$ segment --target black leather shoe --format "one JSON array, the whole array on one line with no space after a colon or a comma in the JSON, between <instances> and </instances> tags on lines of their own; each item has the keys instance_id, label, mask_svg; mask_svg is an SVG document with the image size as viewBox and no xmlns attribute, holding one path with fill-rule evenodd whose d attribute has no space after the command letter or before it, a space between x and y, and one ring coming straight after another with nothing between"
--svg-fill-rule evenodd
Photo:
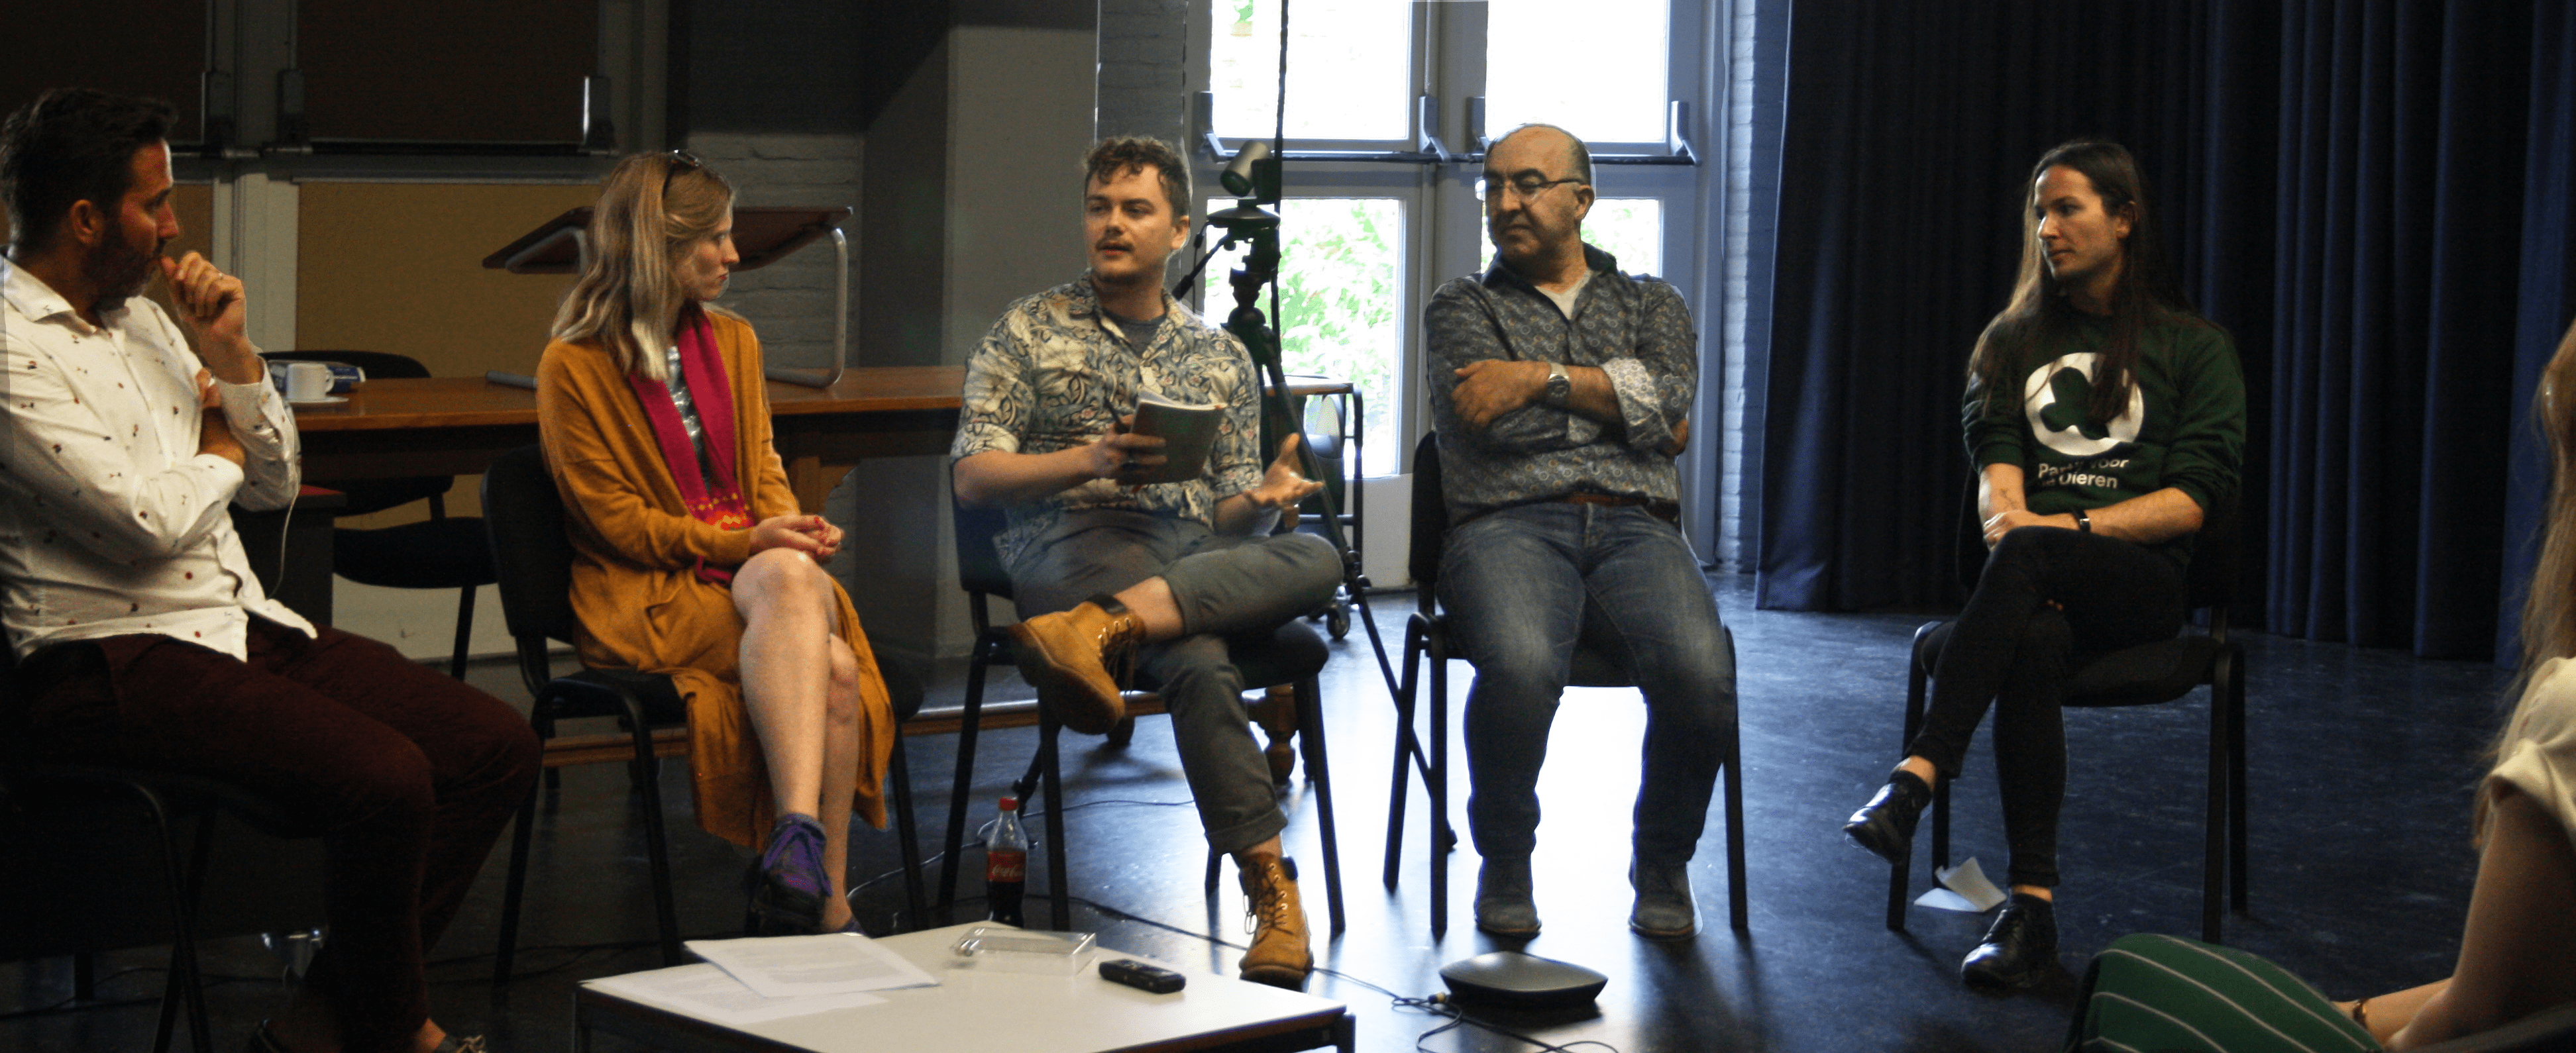
<instances>
[{"instance_id":1,"label":"black leather shoe","mask_svg":"<svg viewBox=\"0 0 2576 1053\"><path fill-rule=\"evenodd\" d=\"M1911 840L1923 809L1933 799L1931 788L1910 772L1898 770L1873 798L1850 817L1843 829L1849 843L1867 850L1894 864L1907 858L1911 850Z\"/></svg>"},{"instance_id":2,"label":"black leather shoe","mask_svg":"<svg viewBox=\"0 0 2576 1053\"><path fill-rule=\"evenodd\" d=\"M1480 931L1497 936L1522 937L1537 935L1542 924L1535 908L1530 861L1524 856L1513 859L1488 858L1481 864L1474 904L1475 924Z\"/></svg>"},{"instance_id":3,"label":"black leather shoe","mask_svg":"<svg viewBox=\"0 0 2576 1053\"><path fill-rule=\"evenodd\" d=\"M2036 984L2056 966L2056 934L2052 901L2016 892L1980 943L1962 962L1962 978L1971 985L1986 987L2023 988Z\"/></svg>"}]
</instances>

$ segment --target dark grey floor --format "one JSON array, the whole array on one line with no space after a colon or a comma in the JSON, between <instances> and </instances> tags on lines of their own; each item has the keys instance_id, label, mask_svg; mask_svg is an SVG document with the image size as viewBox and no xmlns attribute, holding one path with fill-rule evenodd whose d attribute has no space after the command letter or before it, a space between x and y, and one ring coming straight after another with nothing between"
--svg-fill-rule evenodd
<instances>
[{"instance_id":1,"label":"dark grey floor","mask_svg":"<svg viewBox=\"0 0 2576 1053\"><path fill-rule=\"evenodd\" d=\"M1920 616L1753 612L1744 579L1717 581L1740 650L1752 918L1749 938L1726 930L1722 830L1712 825L1693 873L1708 932L1678 947L1637 940L1624 929L1626 836L1643 710L1630 691L1571 691L1554 734L1537 882L1546 931L1526 948L1610 973L1595 1013L1493 1018L1556 1043L1595 1039L1623 1050L2052 1050L2061 1037L2085 956L2129 931L2197 934L2204 705L2069 714L2072 773L2065 817L2061 976L2034 992L1992 997L1961 988L1954 970L1986 919L1915 908L1906 935L1882 927L1886 867L1840 841L1836 827L1880 782L1897 746L1905 646ZM2251 635L2252 913L2229 918L2228 942L2271 957L2339 998L2409 985L2447 974L2470 888L2469 800L2505 676L2491 666ZM571 770L538 829L526 945L518 979L502 988L487 982L502 868L497 854L432 970L435 1013L452 1030L489 1032L500 1050L566 1049L574 982L654 966L642 839L619 766ZM1317 946L1324 966L1308 990L1353 1005L1364 1050L1406 1049L1438 1020L1394 1008L1379 990L1428 995L1442 963L1504 945L1474 933L1466 913L1477 861L1468 847L1452 855L1454 924L1441 942L1429 937L1418 786L1404 883L1392 894L1379 884L1392 713L1364 636L1356 627L1325 674L1350 930ZM1129 749L1068 737L1071 867L1077 896L1195 933L1242 941L1241 897L1229 886L1213 904L1199 892L1204 850L1163 722L1147 717ZM0 965L0 1050L148 1049L160 973L129 972L102 986L106 1006L31 1013L71 995L66 962ZM739 924L741 854L689 824L686 781L673 765L661 786L672 815L684 932L714 937ZM225 1048L287 997L271 956L251 940L230 940L209 950L210 971L239 978L209 992ZM1171 931L1077 907L1074 923L1111 947L1227 969L1235 953ZM1957 851L2001 870L2000 823L1981 746L1958 790ZM909 739L924 835L933 852L948 801L954 737ZM1020 729L987 734L975 788L977 822L1027 761L1036 734ZM1289 805L1310 917L1323 928L1324 900L1313 798L1300 773ZM888 877L861 893L863 918L881 931L905 924L901 880ZM1431 1050L1529 1050L1519 1042L1469 1028L1428 1039ZM861 834L855 874L880 876L898 866L891 835ZM1378 621L1395 645L1411 596L1379 598ZM493 665L475 681L524 703L511 671ZM101 973L159 965L157 952L106 956ZM952 673L933 689L954 698L960 679Z\"/></svg>"}]
</instances>

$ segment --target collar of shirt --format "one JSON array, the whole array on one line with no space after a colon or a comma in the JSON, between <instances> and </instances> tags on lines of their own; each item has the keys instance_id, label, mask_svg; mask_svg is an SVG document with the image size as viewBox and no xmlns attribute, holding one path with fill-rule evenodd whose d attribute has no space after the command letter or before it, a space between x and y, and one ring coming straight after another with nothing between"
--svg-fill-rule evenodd
<instances>
[{"instance_id":1,"label":"collar of shirt","mask_svg":"<svg viewBox=\"0 0 2576 1053\"><path fill-rule=\"evenodd\" d=\"M1113 338L1124 336L1122 332L1112 327L1111 315L1104 306L1093 283L1093 272L1087 268L1072 286L1072 295L1067 308L1069 317L1089 319ZM1177 317L1173 312L1186 309L1168 290L1158 287L1157 291L1162 301L1163 313L1155 319L1138 321L1150 321L1153 325L1152 336L1145 341L1134 345L1139 353L1147 351L1160 342L1167 321Z\"/></svg>"},{"instance_id":2,"label":"collar of shirt","mask_svg":"<svg viewBox=\"0 0 2576 1053\"><path fill-rule=\"evenodd\" d=\"M1534 295L1546 295L1536 285L1506 265L1498 253L1479 280L1489 288L1517 287ZM1612 254L1587 243L1583 245L1587 270L1590 277L1597 277L1605 273L1617 271L1617 260ZM1597 283L1587 279L1577 293L1588 295Z\"/></svg>"}]
</instances>

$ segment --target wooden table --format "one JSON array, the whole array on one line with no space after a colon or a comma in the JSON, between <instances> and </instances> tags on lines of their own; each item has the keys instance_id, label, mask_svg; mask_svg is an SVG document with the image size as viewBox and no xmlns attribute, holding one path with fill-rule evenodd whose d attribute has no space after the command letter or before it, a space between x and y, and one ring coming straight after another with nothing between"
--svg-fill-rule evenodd
<instances>
[{"instance_id":1,"label":"wooden table","mask_svg":"<svg viewBox=\"0 0 2576 1053\"><path fill-rule=\"evenodd\" d=\"M303 480L321 486L346 480L479 474L504 451L537 442L535 392L475 378L373 379L350 394L346 403L295 410L303 440ZM956 425L963 381L963 366L852 368L829 390L769 382L774 442L803 512L818 513L833 483L855 463L868 458L943 453L949 448Z\"/></svg>"},{"instance_id":2,"label":"wooden table","mask_svg":"<svg viewBox=\"0 0 2576 1053\"><path fill-rule=\"evenodd\" d=\"M1161 962L1188 977L1184 991L1154 995L1099 979L1090 963L1075 975L1042 975L958 969L951 948L972 923L884 938L881 942L942 981L941 986L877 992L885 1003L735 1027L716 1024L677 1010L622 997L586 984L576 991L573 1049L589 1051L595 1031L613 1034L650 1047L694 1053L855 1053L878 1050L995 1050L1013 1053L1173 1053L1222 1050L1261 1053L1332 1047L1347 1053L1355 1048L1354 1019L1342 1003ZM1135 957L1114 951L1100 951L1099 958ZM713 970L714 965L700 964L675 968Z\"/></svg>"}]
</instances>

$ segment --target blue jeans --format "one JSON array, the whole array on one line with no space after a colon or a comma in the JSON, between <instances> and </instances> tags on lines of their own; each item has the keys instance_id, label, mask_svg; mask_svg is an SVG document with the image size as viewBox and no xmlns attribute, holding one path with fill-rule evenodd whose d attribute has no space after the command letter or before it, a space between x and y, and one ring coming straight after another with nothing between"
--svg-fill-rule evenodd
<instances>
[{"instance_id":1,"label":"blue jeans","mask_svg":"<svg viewBox=\"0 0 2576 1053\"><path fill-rule=\"evenodd\" d=\"M1736 708L1735 669L1720 640L1720 618L1699 564L1676 527L1638 508L1551 502L1509 507L1454 527L1447 539L1438 587L1457 651L1478 669L1467 703L1464 730L1471 774L1470 828L1480 854L1493 859L1530 854L1540 816L1536 787L1550 728L1578 641L1626 660L1648 705L1641 786L1632 817L1637 858L1654 864L1687 862L1695 850L1720 764L1734 743Z\"/></svg>"}]
</instances>

